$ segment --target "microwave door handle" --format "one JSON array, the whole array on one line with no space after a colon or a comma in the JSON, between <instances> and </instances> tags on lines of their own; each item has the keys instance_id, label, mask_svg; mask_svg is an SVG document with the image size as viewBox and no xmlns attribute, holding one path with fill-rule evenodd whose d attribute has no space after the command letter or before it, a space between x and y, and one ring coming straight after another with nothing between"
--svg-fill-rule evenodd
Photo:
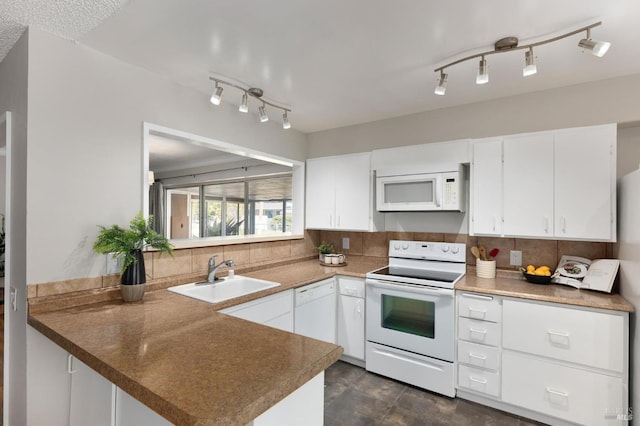
<instances>
[{"instance_id":1,"label":"microwave door handle","mask_svg":"<svg viewBox=\"0 0 640 426\"><path fill-rule=\"evenodd\" d=\"M434 181L435 202L436 207L440 207L441 205L441 192L440 177L436 177Z\"/></svg>"}]
</instances>

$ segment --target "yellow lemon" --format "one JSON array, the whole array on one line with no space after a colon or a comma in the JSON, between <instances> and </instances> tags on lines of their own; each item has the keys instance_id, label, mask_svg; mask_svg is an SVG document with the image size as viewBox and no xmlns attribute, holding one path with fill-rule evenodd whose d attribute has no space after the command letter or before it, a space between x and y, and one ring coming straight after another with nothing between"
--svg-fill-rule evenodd
<instances>
[{"instance_id":1,"label":"yellow lemon","mask_svg":"<svg viewBox=\"0 0 640 426\"><path fill-rule=\"evenodd\" d=\"M535 266L530 264L526 267L527 273L532 274L533 274L536 269Z\"/></svg>"}]
</instances>

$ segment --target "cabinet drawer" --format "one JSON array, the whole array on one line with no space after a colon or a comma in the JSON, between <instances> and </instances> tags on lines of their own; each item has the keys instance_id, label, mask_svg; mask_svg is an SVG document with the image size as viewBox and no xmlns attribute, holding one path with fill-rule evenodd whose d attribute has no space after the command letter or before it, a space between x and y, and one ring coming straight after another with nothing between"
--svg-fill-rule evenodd
<instances>
[{"instance_id":1,"label":"cabinet drawer","mask_svg":"<svg viewBox=\"0 0 640 426\"><path fill-rule=\"evenodd\" d=\"M365 298L365 283L363 279L350 277L339 276L337 279L338 283L339 290L339 294L351 296L361 298Z\"/></svg>"},{"instance_id":2,"label":"cabinet drawer","mask_svg":"<svg viewBox=\"0 0 640 426\"><path fill-rule=\"evenodd\" d=\"M580 424L623 424L618 420L609 418L608 413L627 409L624 394L625 388L621 378L595 373L532 358L505 351L503 355L502 376L503 401L508 403Z\"/></svg>"},{"instance_id":3,"label":"cabinet drawer","mask_svg":"<svg viewBox=\"0 0 640 426\"><path fill-rule=\"evenodd\" d=\"M482 345L464 341L458 341L458 362L468 364L473 366L498 371L500 366L500 356L498 348L495 347Z\"/></svg>"},{"instance_id":4,"label":"cabinet drawer","mask_svg":"<svg viewBox=\"0 0 640 426\"><path fill-rule=\"evenodd\" d=\"M463 365L459 365L458 370L458 381L459 387L470 389L479 392L496 397L500 397L500 389L501 385L500 381L500 377L498 373L475 368Z\"/></svg>"},{"instance_id":5,"label":"cabinet drawer","mask_svg":"<svg viewBox=\"0 0 640 426\"><path fill-rule=\"evenodd\" d=\"M460 339L492 346L500 346L501 337L500 324L485 321L481 321L464 318L458 318L458 337Z\"/></svg>"},{"instance_id":6,"label":"cabinet drawer","mask_svg":"<svg viewBox=\"0 0 640 426\"><path fill-rule=\"evenodd\" d=\"M627 348L624 336L624 319L622 315L609 314L562 307L505 300L503 304L504 321L503 334L503 346L506 348L614 371L624 372L624 352Z\"/></svg>"},{"instance_id":7,"label":"cabinet drawer","mask_svg":"<svg viewBox=\"0 0 640 426\"><path fill-rule=\"evenodd\" d=\"M479 295L467 293L462 293L458 298L458 312L459 316L475 319L496 322L500 322L502 314L501 304L499 300L491 296Z\"/></svg>"}]
</instances>

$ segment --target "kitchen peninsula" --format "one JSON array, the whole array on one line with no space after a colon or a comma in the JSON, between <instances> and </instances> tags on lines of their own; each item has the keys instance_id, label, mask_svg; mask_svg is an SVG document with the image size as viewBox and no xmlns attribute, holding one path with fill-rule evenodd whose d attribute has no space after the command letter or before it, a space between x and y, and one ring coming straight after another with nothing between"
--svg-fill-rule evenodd
<instances>
[{"instance_id":1,"label":"kitchen peninsula","mask_svg":"<svg viewBox=\"0 0 640 426\"><path fill-rule=\"evenodd\" d=\"M141 304L125 304L118 299L48 311L31 310L29 324L64 350L84 363L115 385L173 423L182 425L247 424L318 375L339 359L343 352L340 346L305 337L218 313L222 308L333 276L338 268L342 274L360 276L379 265L368 262L353 262L345 268L322 267L314 260L290 265L247 274L281 282L281 287L227 302L212 305L163 290L149 291Z\"/></svg>"}]
</instances>

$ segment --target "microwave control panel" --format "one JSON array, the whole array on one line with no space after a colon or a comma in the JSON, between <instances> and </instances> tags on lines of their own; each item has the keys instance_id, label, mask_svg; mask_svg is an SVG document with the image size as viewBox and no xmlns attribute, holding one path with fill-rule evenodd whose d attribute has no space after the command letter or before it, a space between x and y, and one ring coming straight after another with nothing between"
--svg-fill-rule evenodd
<instances>
[{"instance_id":1,"label":"microwave control panel","mask_svg":"<svg viewBox=\"0 0 640 426\"><path fill-rule=\"evenodd\" d=\"M461 174L457 173L444 173L442 177L443 183L443 209L445 210L450 209L463 211L465 207L460 204L465 198L461 196L462 186L460 182Z\"/></svg>"}]
</instances>

